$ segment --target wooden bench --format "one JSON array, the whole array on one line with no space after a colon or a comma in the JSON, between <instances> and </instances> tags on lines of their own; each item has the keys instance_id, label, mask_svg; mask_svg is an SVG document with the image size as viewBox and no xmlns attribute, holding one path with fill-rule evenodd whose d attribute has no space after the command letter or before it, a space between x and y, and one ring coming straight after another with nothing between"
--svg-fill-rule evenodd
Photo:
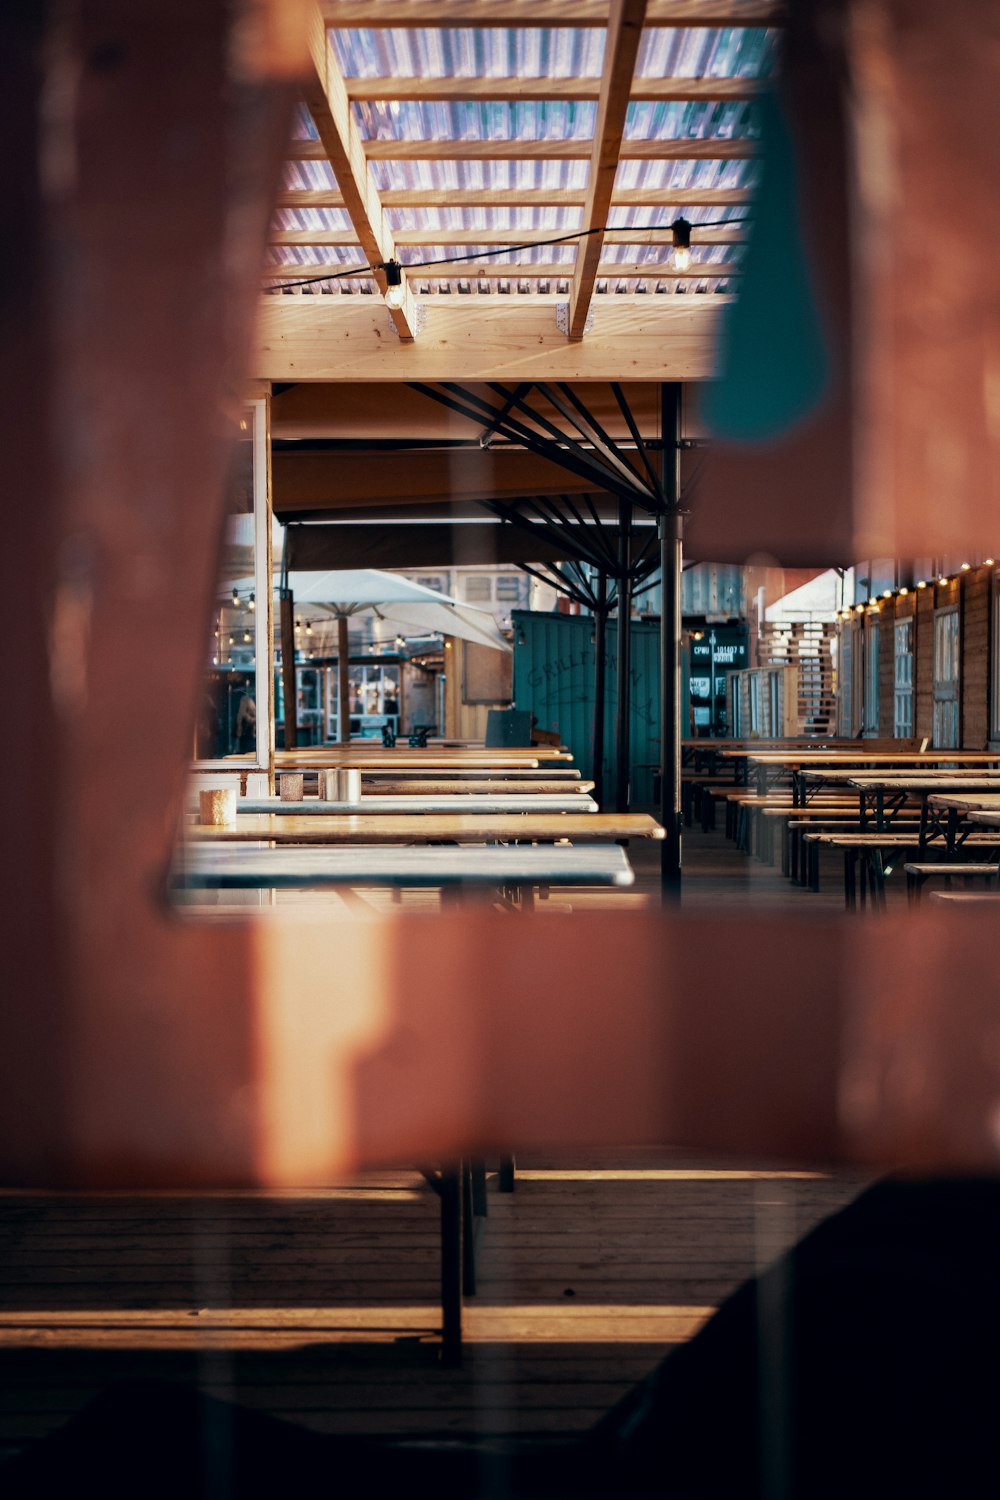
<instances>
[{"instance_id":1,"label":"wooden bench","mask_svg":"<svg viewBox=\"0 0 1000 1500\"><path fill-rule=\"evenodd\" d=\"M844 854L844 875L845 904L848 910L857 910L859 893L862 908L866 902L866 878L871 907L885 908L885 880L892 871L892 864L887 866L883 857L886 851L906 851L919 848L919 828L909 832L855 833L825 833L807 832L802 836L809 853L808 885L811 890L819 890L818 861L818 848L825 846L841 849ZM972 835L969 839L982 847L1000 848L1000 837Z\"/></svg>"},{"instance_id":2,"label":"wooden bench","mask_svg":"<svg viewBox=\"0 0 1000 1500\"><path fill-rule=\"evenodd\" d=\"M904 870L906 875L908 899L911 905L919 905L923 887L927 880L941 878L950 883L952 879L985 879L988 884L1000 874L1000 866L997 861L991 863L961 862L948 861L936 863L905 863Z\"/></svg>"}]
</instances>

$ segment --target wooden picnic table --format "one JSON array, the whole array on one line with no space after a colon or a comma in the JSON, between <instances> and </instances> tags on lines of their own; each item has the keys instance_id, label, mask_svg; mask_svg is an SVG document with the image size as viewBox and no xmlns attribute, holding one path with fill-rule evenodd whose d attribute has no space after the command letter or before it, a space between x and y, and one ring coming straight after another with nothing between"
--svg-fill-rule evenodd
<instances>
[{"instance_id":1,"label":"wooden picnic table","mask_svg":"<svg viewBox=\"0 0 1000 1500\"><path fill-rule=\"evenodd\" d=\"M1000 783L994 791L975 790L964 787L944 793L933 793L928 797L929 817L932 812L946 819L946 840L949 853L954 853L960 844L959 833L963 822L991 826L1000 826Z\"/></svg>"},{"instance_id":2,"label":"wooden picnic table","mask_svg":"<svg viewBox=\"0 0 1000 1500\"><path fill-rule=\"evenodd\" d=\"M365 766L395 768L408 765L436 768L451 766L504 766L533 768L550 762L564 763L573 761L572 752L558 748L538 746L518 748L451 750L372 747L367 748L349 744L342 746L317 746L287 751L277 750L275 760L278 769L332 768L342 766Z\"/></svg>"},{"instance_id":3,"label":"wooden picnic table","mask_svg":"<svg viewBox=\"0 0 1000 1500\"><path fill-rule=\"evenodd\" d=\"M238 816L235 824L225 827L207 826L191 821L185 830L188 837L199 845L265 841L284 844L337 845L475 844L540 843L569 840L576 844L610 842L632 839L663 839L666 831L650 816L643 814L593 813L537 813L493 814L488 812L474 815L425 813L396 815L250 813Z\"/></svg>"},{"instance_id":4,"label":"wooden picnic table","mask_svg":"<svg viewBox=\"0 0 1000 1500\"><path fill-rule=\"evenodd\" d=\"M939 766L985 768L992 765L1000 768L1000 753L985 751L866 751L860 748L856 751L817 751L782 753L733 751L723 753L749 767L752 763L757 769L758 790L763 794L767 792L769 772L790 772L796 805L804 805L806 800L805 777L821 781L827 768L831 771L870 768L876 772L895 767L915 771Z\"/></svg>"},{"instance_id":5,"label":"wooden picnic table","mask_svg":"<svg viewBox=\"0 0 1000 1500\"><path fill-rule=\"evenodd\" d=\"M500 773L493 776L470 778L440 772L432 776L412 776L404 772L392 777L379 777L369 780L366 774L362 772L362 790L365 801L374 796L383 797L407 795L411 796L426 795L463 797L470 796L546 796L577 797L590 795L596 785L592 780L544 779L533 781Z\"/></svg>"},{"instance_id":6,"label":"wooden picnic table","mask_svg":"<svg viewBox=\"0 0 1000 1500\"><path fill-rule=\"evenodd\" d=\"M590 796L573 793L556 795L528 794L523 795L462 793L454 795L429 793L416 795L363 796L359 802L331 801L315 798L291 802L276 797L238 799L237 810L240 819L256 814L312 816L338 814L353 814L361 816L449 813L495 815L508 814L597 814L598 803Z\"/></svg>"},{"instance_id":7,"label":"wooden picnic table","mask_svg":"<svg viewBox=\"0 0 1000 1500\"><path fill-rule=\"evenodd\" d=\"M489 847L380 848L300 847L245 848L195 841L179 851L172 876L174 889L280 889L386 887L517 891L530 903L530 891L536 887L597 886L614 888L632 885L635 877L624 851L619 846Z\"/></svg>"},{"instance_id":8,"label":"wooden picnic table","mask_svg":"<svg viewBox=\"0 0 1000 1500\"><path fill-rule=\"evenodd\" d=\"M872 816L876 831L885 831L890 819L908 802L917 801L920 806L919 850L922 858L929 839L937 833L944 837L951 853L954 848L953 840L934 815L931 800L947 794L945 790L951 784L946 776L933 775L886 778L880 775L858 775L848 783L859 791L859 819L864 827ZM1000 774L993 776L965 777L958 782L957 796L979 792L1000 791Z\"/></svg>"},{"instance_id":9,"label":"wooden picnic table","mask_svg":"<svg viewBox=\"0 0 1000 1500\"><path fill-rule=\"evenodd\" d=\"M446 773L450 778L462 780L474 781L500 776L506 779L533 782L539 780L573 781L581 779L580 769L570 765L548 763L543 766L510 766L498 771L491 766L475 765L460 767ZM403 769L391 766L370 766L362 768L362 780L374 782L399 778L418 780L424 778L435 778L445 774L438 770L424 766L407 767ZM305 774L317 774L309 770L305 767Z\"/></svg>"}]
</instances>

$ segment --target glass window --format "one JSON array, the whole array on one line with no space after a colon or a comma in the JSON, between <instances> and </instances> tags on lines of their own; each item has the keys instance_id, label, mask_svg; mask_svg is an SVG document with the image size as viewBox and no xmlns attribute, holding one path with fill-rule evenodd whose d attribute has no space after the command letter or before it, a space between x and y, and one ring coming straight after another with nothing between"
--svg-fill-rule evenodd
<instances>
[{"instance_id":1,"label":"glass window","mask_svg":"<svg viewBox=\"0 0 1000 1500\"><path fill-rule=\"evenodd\" d=\"M894 714L893 733L896 738L910 738L914 735L913 657L914 623L912 619L896 622L894 636Z\"/></svg>"},{"instance_id":2,"label":"glass window","mask_svg":"<svg viewBox=\"0 0 1000 1500\"><path fill-rule=\"evenodd\" d=\"M956 607L936 612L934 626L934 724L933 743L936 748L957 748L960 742L959 731L959 697L960 641L959 615Z\"/></svg>"},{"instance_id":3,"label":"glass window","mask_svg":"<svg viewBox=\"0 0 1000 1500\"><path fill-rule=\"evenodd\" d=\"M993 574L991 606L990 703L990 741L1000 740L1000 568Z\"/></svg>"},{"instance_id":4,"label":"glass window","mask_svg":"<svg viewBox=\"0 0 1000 1500\"><path fill-rule=\"evenodd\" d=\"M462 579L463 595L465 601L475 603L492 603L492 578L487 574L468 574Z\"/></svg>"},{"instance_id":5,"label":"glass window","mask_svg":"<svg viewBox=\"0 0 1000 1500\"><path fill-rule=\"evenodd\" d=\"M879 674L880 624L873 612L866 622L865 633L864 709L863 732L868 735L877 735L879 727Z\"/></svg>"},{"instance_id":6,"label":"glass window","mask_svg":"<svg viewBox=\"0 0 1000 1500\"><path fill-rule=\"evenodd\" d=\"M750 734L761 733L761 708L760 685L760 673L755 671L749 674L749 690Z\"/></svg>"},{"instance_id":7,"label":"glass window","mask_svg":"<svg viewBox=\"0 0 1000 1500\"><path fill-rule=\"evenodd\" d=\"M848 621L841 631L840 638L840 653L838 691L838 732L843 737L850 737L852 732L851 691L852 680L854 627L852 621Z\"/></svg>"},{"instance_id":8,"label":"glass window","mask_svg":"<svg viewBox=\"0 0 1000 1500\"><path fill-rule=\"evenodd\" d=\"M213 617L208 662L194 735L194 758L200 762L214 762L235 754L253 756L252 765L268 766L271 675L270 648L270 519L266 483L266 435L265 402L254 401L243 410L230 480L219 589Z\"/></svg>"},{"instance_id":9,"label":"glass window","mask_svg":"<svg viewBox=\"0 0 1000 1500\"><path fill-rule=\"evenodd\" d=\"M516 574L512 575L500 575L496 582L496 598L498 602L517 602L521 600L524 589L524 580L522 575Z\"/></svg>"}]
</instances>

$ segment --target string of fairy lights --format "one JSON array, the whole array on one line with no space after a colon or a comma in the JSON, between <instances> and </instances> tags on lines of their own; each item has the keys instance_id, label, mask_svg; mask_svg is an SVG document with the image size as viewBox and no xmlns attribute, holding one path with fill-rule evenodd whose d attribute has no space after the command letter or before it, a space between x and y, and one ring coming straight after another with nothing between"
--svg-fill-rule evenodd
<instances>
[{"instance_id":1,"label":"string of fairy lights","mask_svg":"<svg viewBox=\"0 0 1000 1500\"><path fill-rule=\"evenodd\" d=\"M989 556L976 563L964 561L953 571L943 571L939 574L920 578L910 585L897 585L872 594L867 599L842 608L838 612L838 617L845 621L857 616L880 612L881 608L893 600L917 594L935 586L948 587L954 584L964 575L980 567L994 567L995 559Z\"/></svg>"}]
</instances>

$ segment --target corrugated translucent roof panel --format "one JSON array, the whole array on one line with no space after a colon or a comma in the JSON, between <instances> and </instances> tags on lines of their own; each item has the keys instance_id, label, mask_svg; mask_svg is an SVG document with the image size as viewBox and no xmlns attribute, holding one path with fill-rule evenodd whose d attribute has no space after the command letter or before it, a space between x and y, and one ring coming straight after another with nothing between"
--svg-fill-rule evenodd
<instances>
[{"instance_id":1,"label":"corrugated translucent roof panel","mask_svg":"<svg viewBox=\"0 0 1000 1500\"><path fill-rule=\"evenodd\" d=\"M524 160L466 161L430 160L376 160L369 164L374 183L380 193L397 190L440 191L482 190L500 192L552 189L586 189L590 164L585 160L570 161L530 159Z\"/></svg>"},{"instance_id":2,"label":"corrugated translucent roof panel","mask_svg":"<svg viewBox=\"0 0 1000 1500\"><path fill-rule=\"evenodd\" d=\"M386 218L393 231L432 232L439 229L479 231L488 229L522 231L538 229L571 230L581 227L582 211L580 207L521 207L513 203L499 206L386 209Z\"/></svg>"},{"instance_id":3,"label":"corrugated translucent roof panel","mask_svg":"<svg viewBox=\"0 0 1000 1500\"><path fill-rule=\"evenodd\" d=\"M680 101L660 102L634 101L629 104L626 118L625 135L626 140L726 139L752 137L758 133L756 113L751 103L709 103L697 101Z\"/></svg>"},{"instance_id":4,"label":"corrugated translucent roof panel","mask_svg":"<svg viewBox=\"0 0 1000 1500\"><path fill-rule=\"evenodd\" d=\"M636 71L638 77L702 77L717 78L765 76L772 67L779 34L774 29L733 27L727 28L674 28L654 27L644 30Z\"/></svg>"},{"instance_id":5,"label":"corrugated translucent roof panel","mask_svg":"<svg viewBox=\"0 0 1000 1500\"><path fill-rule=\"evenodd\" d=\"M699 159L657 160L626 159L619 162L616 178L616 190L729 189L753 187L759 179L759 163L752 160L703 160Z\"/></svg>"},{"instance_id":6,"label":"corrugated translucent roof panel","mask_svg":"<svg viewBox=\"0 0 1000 1500\"><path fill-rule=\"evenodd\" d=\"M602 71L606 32L601 28L462 28L394 29L340 29L330 34L338 61L345 76L365 78L380 77L423 78L456 77L598 77Z\"/></svg>"},{"instance_id":7,"label":"corrugated translucent roof panel","mask_svg":"<svg viewBox=\"0 0 1000 1500\"><path fill-rule=\"evenodd\" d=\"M591 101L433 101L394 100L386 102L355 101L352 106L363 138L394 141L447 140L495 141L591 139L595 128L596 103Z\"/></svg>"}]
</instances>

